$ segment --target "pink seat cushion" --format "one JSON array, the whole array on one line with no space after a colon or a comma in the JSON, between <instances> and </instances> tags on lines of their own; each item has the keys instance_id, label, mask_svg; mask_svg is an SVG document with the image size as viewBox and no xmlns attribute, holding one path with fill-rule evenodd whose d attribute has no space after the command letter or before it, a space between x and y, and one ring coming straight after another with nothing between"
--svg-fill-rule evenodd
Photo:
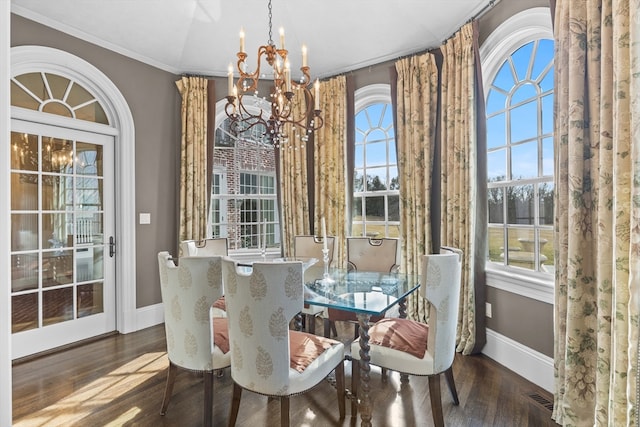
<instances>
[{"instance_id":1,"label":"pink seat cushion","mask_svg":"<svg viewBox=\"0 0 640 427\"><path fill-rule=\"evenodd\" d=\"M228 323L227 318L219 317L213 317L214 343L225 355L229 350Z\"/></svg>"},{"instance_id":2,"label":"pink seat cushion","mask_svg":"<svg viewBox=\"0 0 640 427\"><path fill-rule=\"evenodd\" d=\"M217 308L221 310L226 311L226 304L224 296L222 296L213 303L212 306L213 308Z\"/></svg>"},{"instance_id":3,"label":"pink seat cushion","mask_svg":"<svg viewBox=\"0 0 640 427\"><path fill-rule=\"evenodd\" d=\"M407 319L389 318L384 318L369 328L370 345L378 345L408 353L420 359L424 357L427 347L428 325Z\"/></svg>"},{"instance_id":4,"label":"pink seat cushion","mask_svg":"<svg viewBox=\"0 0 640 427\"><path fill-rule=\"evenodd\" d=\"M301 373L318 357L327 349L334 345L339 344L339 342L335 340L307 333L295 331L289 331L290 351L290 367Z\"/></svg>"}]
</instances>

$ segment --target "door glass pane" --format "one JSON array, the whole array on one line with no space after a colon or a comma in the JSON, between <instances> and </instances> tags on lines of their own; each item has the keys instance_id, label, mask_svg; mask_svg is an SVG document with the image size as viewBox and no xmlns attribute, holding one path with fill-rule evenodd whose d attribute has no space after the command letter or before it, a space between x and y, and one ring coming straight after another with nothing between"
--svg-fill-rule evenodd
<instances>
[{"instance_id":1,"label":"door glass pane","mask_svg":"<svg viewBox=\"0 0 640 427\"><path fill-rule=\"evenodd\" d=\"M47 214L42 213L42 220L43 231L42 236L42 248L44 249L68 247L73 245L73 242L68 239L69 236L67 222L67 218L71 216L66 213L57 213Z\"/></svg>"},{"instance_id":2,"label":"door glass pane","mask_svg":"<svg viewBox=\"0 0 640 427\"><path fill-rule=\"evenodd\" d=\"M42 283L43 287L55 286L72 283L73 281L73 268L74 264L73 259L73 250L59 250L57 251L48 251L42 253L43 261L42 268L43 272Z\"/></svg>"},{"instance_id":3,"label":"door glass pane","mask_svg":"<svg viewBox=\"0 0 640 427\"><path fill-rule=\"evenodd\" d=\"M72 180L70 177L66 177L53 175L43 175L42 179L43 183L42 188L42 211L54 211L70 209L72 208L73 198L73 191Z\"/></svg>"},{"instance_id":4,"label":"door glass pane","mask_svg":"<svg viewBox=\"0 0 640 427\"><path fill-rule=\"evenodd\" d=\"M71 167L73 163L73 142L65 139L46 137L42 137L42 172L72 173Z\"/></svg>"},{"instance_id":5,"label":"door glass pane","mask_svg":"<svg viewBox=\"0 0 640 427\"><path fill-rule=\"evenodd\" d=\"M77 311L78 309L77 317L79 318L88 316L94 314L102 313L104 311L103 302L103 287L101 282L97 283L94 283L79 285L77 289Z\"/></svg>"},{"instance_id":6,"label":"door glass pane","mask_svg":"<svg viewBox=\"0 0 640 427\"><path fill-rule=\"evenodd\" d=\"M38 293L30 293L28 294L16 295L12 296L11 302L12 306L12 333L38 328Z\"/></svg>"},{"instance_id":7,"label":"door glass pane","mask_svg":"<svg viewBox=\"0 0 640 427\"><path fill-rule=\"evenodd\" d=\"M14 251L38 250L38 214L12 214L11 217L12 230L11 243L11 250Z\"/></svg>"},{"instance_id":8,"label":"door glass pane","mask_svg":"<svg viewBox=\"0 0 640 427\"><path fill-rule=\"evenodd\" d=\"M43 303L43 326L45 326L73 319L74 312L73 295L73 288L69 287L57 289L46 291L42 293Z\"/></svg>"},{"instance_id":9,"label":"door glass pane","mask_svg":"<svg viewBox=\"0 0 640 427\"><path fill-rule=\"evenodd\" d=\"M11 135L11 169L27 171L38 171L38 139L36 135L28 135L28 134L12 132Z\"/></svg>"},{"instance_id":10,"label":"door glass pane","mask_svg":"<svg viewBox=\"0 0 640 427\"><path fill-rule=\"evenodd\" d=\"M11 173L11 209L15 211L22 210L38 210L38 186L39 180L38 175L22 173Z\"/></svg>"},{"instance_id":11,"label":"door glass pane","mask_svg":"<svg viewBox=\"0 0 640 427\"><path fill-rule=\"evenodd\" d=\"M11 288L12 292L21 292L21 291L37 289L39 281L39 262L38 253L22 253L20 254L15 254L11 256L11 275L12 279Z\"/></svg>"}]
</instances>

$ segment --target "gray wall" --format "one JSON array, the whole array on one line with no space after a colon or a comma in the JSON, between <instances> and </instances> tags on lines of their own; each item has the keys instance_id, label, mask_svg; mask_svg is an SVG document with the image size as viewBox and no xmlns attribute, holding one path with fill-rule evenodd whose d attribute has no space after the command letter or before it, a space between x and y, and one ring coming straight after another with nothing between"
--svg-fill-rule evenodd
<instances>
[{"instance_id":1,"label":"gray wall","mask_svg":"<svg viewBox=\"0 0 640 427\"><path fill-rule=\"evenodd\" d=\"M136 261L137 265L136 288L137 307L142 307L161 302L157 262L157 252L161 250L174 250L177 232L176 208L177 204L177 173L180 139L180 97L175 85L178 76L160 70L23 18L12 13L11 18L11 46L30 45L42 45L66 51L89 62L110 78L124 96L132 113L135 127L136 159L136 182L130 185L135 185L136 201L136 212L151 212L151 224L136 226Z\"/></svg>"},{"instance_id":2,"label":"gray wall","mask_svg":"<svg viewBox=\"0 0 640 427\"><path fill-rule=\"evenodd\" d=\"M156 254L161 250L175 251L177 238L178 170L180 132L180 97L175 86L178 76L157 69L12 14L11 46L34 44L59 48L87 60L107 75L122 92L132 111L136 132L136 212L151 212L152 224L137 226L137 307L143 307L160 302ZM487 327L548 356L553 357L553 306L508 292L487 287L486 300L492 304L493 317L487 319ZM548 6L548 0L503 0L480 19L480 39L481 43L505 18L530 7ZM389 69L393 61L352 71L356 88L375 83L389 83ZM216 79L216 93L219 100L225 95L225 79Z\"/></svg>"}]
</instances>

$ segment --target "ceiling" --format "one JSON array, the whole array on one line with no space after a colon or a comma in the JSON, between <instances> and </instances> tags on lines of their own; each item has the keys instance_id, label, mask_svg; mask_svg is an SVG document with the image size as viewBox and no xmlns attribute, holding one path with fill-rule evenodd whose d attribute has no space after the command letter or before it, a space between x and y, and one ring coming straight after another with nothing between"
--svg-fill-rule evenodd
<instances>
[{"instance_id":1,"label":"ceiling","mask_svg":"<svg viewBox=\"0 0 640 427\"><path fill-rule=\"evenodd\" d=\"M12 12L172 73L178 74L189 73L211 76L226 76L229 64L236 61L239 44L239 32L242 27L246 34L247 65L255 70L257 47L268 42L268 0L48 0L11 0ZM301 64L301 45L306 44L312 77L326 77L375 64L439 46L465 23L488 5L493 4L494 0L315 0L272 0L273 41L280 46L279 28L283 26L292 69L297 70Z\"/></svg>"}]
</instances>

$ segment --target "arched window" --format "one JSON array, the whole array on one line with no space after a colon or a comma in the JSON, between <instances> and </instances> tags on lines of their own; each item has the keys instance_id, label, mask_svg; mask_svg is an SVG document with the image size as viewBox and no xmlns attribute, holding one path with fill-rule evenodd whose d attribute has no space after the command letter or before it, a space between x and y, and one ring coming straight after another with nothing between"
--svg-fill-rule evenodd
<instances>
[{"instance_id":1,"label":"arched window","mask_svg":"<svg viewBox=\"0 0 640 427\"><path fill-rule=\"evenodd\" d=\"M488 238L489 268L516 268L523 274L539 274L551 281L554 270L553 217L554 172L553 167L553 68L554 46L550 23L549 8L534 8L520 13L505 22L492 33L481 49L486 100L487 134Z\"/></svg>"},{"instance_id":2,"label":"arched window","mask_svg":"<svg viewBox=\"0 0 640 427\"><path fill-rule=\"evenodd\" d=\"M399 237L399 187L395 137L390 90L389 85L377 84L365 87L356 91L355 96L355 159L352 216L352 235L357 236L382 237Z\"/></svg>"}]
</instances>

